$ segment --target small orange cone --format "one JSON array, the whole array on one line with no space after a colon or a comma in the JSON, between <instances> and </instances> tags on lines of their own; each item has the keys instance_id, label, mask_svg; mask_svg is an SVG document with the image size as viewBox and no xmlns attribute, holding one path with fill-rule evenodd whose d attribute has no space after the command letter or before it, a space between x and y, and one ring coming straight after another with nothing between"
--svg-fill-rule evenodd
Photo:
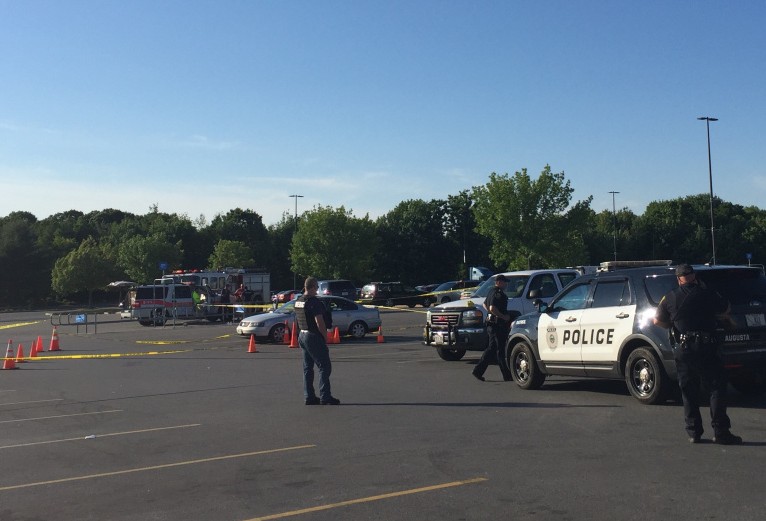
<instances>
[{"instance_id":1,"label":"small orange cone","mask_svg":"<svg viewBox=\"0 0 766 521\"><path fill-rule=\"evenodd\" d=\"M297 329L297 323L292 326L293 327L291 331L291 337L290 341L289 348L297 348L298 346Z\"/></svg>"},{"instance_id":2,"label":"small orange cone","mask_svg":"<svg viewBox=\"0 0 766 521\"><path fill-rule=\"evenodd\" d=\"M21 363L25 362L24 357L23 345L19 344L17 348L15 363Z\"/></svg>"},{"instance_id":3,"label":"small orange cone","mask_svg":"<svg viewBox=\"0 0 766 521\"><path fill-rule=\"evenodd\" d=\"M16 365L15 365L13 349L10 341L9 340L6 356L4 360L2 368L3 370L10 369L17 369Z\"/></svg>"},{"instance_id":4,"label":"small orange cone","mask_svg":"<svg viewBox=\"0 0 766 521\"><path fill-rule=\"evenodd\" d=\"M289 345L291 340L290 331L287 320L286 322L285 320L284 327L283 344L285 345Z\"/></svg>"},{"instance_id":5,"label":"small orange cone","mask_svg":"<svg viewBox=\"0 0 766 521\"><path fill-rule=\"evenodd\" d=\"M249 343L248 353L257 353L257 348L255 339L254 334L251 334L250 340Z\"/></svg>"},{"instance_id":6,"label":"small orange cone","mask_svg":"<svg viewBox=\"0 0 766 521\"><path fill-rule=\"evenodd\" d=\"M56 326L54 326L51 340L48 351L60 351L59 343L59 339ZM38 345L42 348L42 344L41 341Z\"/></svg>"},{"instance_id":7,"label":"small orange cone","mask_svg":"<svg viewBox=\"0 0 766 521\"><path fill-rule=\"evenodd\" d=\"M382 331L382 324L379 328L377 336L377 343L384 343L385 341Z\"/></svg>"},{"instance_id":8,"label":"small orange cone","mask_svg":"<svg viewBox=\"0 0 766 521\"><path fill-rule=\"evenodd\" d=\"M342 342L341 341L339 329L337 326L334 329L333 342L335 344L339 344Z\"/></svg>"}]
</instances>

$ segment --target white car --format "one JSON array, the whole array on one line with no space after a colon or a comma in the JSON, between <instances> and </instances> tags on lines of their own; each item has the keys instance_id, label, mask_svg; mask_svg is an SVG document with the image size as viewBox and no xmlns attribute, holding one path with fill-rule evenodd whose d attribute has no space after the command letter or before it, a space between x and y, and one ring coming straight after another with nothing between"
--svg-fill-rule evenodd
<instances>
[{"instance_id":1,"label":"white car","mask_svg":"<svg viewBox=\"0 0 766 521\"><path fill-rule=\"evenodd\" d=\"M378 329L382 325L378 308L363 306L340 296L317 296L332 313L332 327L338 327L341 335L349 335L355 338L362 338L370 331ZM295 321L294 309L295 299L270 312L250 316L243 318L236 328L237 333L244 336L255 335L256 338L265 338L278 343L283 341L286 326L291 329Z\"/></svg>"}]
</instances>

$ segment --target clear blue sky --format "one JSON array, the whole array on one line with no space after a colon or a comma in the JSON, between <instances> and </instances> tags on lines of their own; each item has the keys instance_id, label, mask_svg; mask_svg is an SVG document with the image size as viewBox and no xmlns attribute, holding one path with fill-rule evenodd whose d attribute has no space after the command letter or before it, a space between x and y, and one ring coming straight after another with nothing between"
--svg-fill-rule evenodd
<instances>
[{"instance_id":1,"label":"clear blue sky","mask_svg":"<svg viewBox=\"0 0 766 521\"><path fill-rule=\"evenodd\" d=\"M594 210L612 209L611 191L617 191L616 204L642 214L649 202L709 192L706 130L698 115L720 118L711 127L714 192L725 201L766 208L766 2L760 0L716 1L598 0L524 1L384 0L376 1L0 0L0 217L21 209L41 219L59 211L117 209L144 215L155 202L160 211L210 219L235 207L254 209L270 225L295 208L291 194L300 194L298 213L319 205L350 208L356 216L379 217L404 200L443 198L486 182L491 172L512 173L525 167L535 178L546 164L566 175L575 190L573 202L592 195Z\"/></svg>"}]
</instances>

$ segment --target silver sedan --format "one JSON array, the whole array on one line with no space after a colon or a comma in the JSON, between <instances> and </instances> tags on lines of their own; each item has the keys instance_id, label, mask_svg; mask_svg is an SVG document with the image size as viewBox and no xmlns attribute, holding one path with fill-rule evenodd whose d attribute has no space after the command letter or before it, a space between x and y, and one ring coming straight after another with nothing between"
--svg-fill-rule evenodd
<instances>
[{"instance_id":1,"label":"silver sedan","mask_svg":"<svg viewBox=\"0 0 766 521\"><path fill-rule=\"evenodd\" d=\"M355 338L363 338L368 332L379 329L381 323L380 315L377 308L360 305L346 298L334 296L317 296L332 313L332 327L338 327L341 335L349 335ZM256 338L266 338L274 342L282 342L286 328L292 328L295 321L294 309L295 299L272 311L243 318L236 328L237 333L244 336L255 335Z\"/></svg>"}]
</instances>

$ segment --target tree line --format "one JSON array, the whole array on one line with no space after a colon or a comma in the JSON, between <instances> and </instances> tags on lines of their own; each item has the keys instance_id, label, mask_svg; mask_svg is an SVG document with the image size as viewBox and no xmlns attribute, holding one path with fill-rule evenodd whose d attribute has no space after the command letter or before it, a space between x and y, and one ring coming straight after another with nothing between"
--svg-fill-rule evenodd
<instances>
[{"instance_id":1,"label":"tree line","mask_svg":"<svg viewBox=\"0 0 766 521\"><path fill-rule=\"evenodd\" d=\"M535 179L524 169L513 174L490 174L487 182L443 199L403 201L380 218L357 217L344 207L316 206L296 218L285 211L278 223L266 227L256 210L237 208L215 216L209 224L203 215L197 218L160 212L155 204L144 216L113 209L85 213L73 209L39 220L30 212L14 212L0 219L0 309L32 308L69 301L83 304L117 299L105 292L108 282L126 279L144 284L162 275L161 262L170 270L233 267L262 267L271 273L272 290L288 289L309 274L322 278L349 278L359 286L374 280L397 280L413 285L465 278L468 266L487 266L496 271L598 264L616 257L621 260L670 259L679 262L706 263L712 259L709 195L701 194L650 203L643 214L637 215L628 209L596 212L590 207L592 197L572 202L573 188L563 172L555 173L547 165ZM713 198L717 264L739 264L762 261L766 253L766 212L754 206L747 207Z\"/></svg>"}]
</instances>

